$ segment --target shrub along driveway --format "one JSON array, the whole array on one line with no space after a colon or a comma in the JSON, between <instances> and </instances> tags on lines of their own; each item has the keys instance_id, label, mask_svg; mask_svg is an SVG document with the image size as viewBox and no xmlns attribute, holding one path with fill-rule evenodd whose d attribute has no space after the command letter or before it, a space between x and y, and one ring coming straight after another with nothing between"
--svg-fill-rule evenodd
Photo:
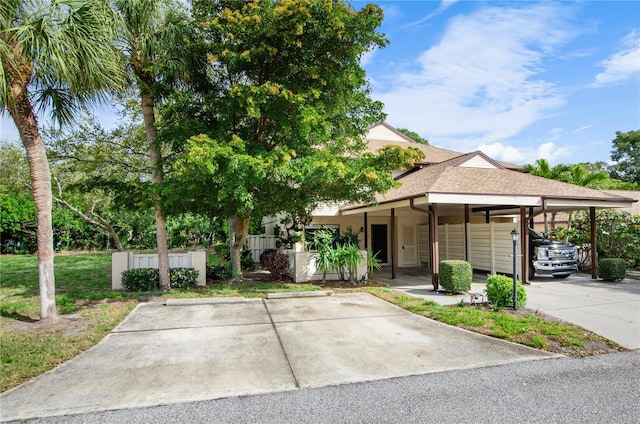
<instances>
[{"instance_id":1,"label":"shrub along driveway","mask_svg":"<svg viewBox=\"0 0 640 424\"><path fill-rule=\"evenodd\" d=\"M413 314L368 294L360 293L318 297L317 292L311 297L277 298L262 299L168 300L167 304L155 303L141 304L111 333L92 349L46 374L0 395L2 421L193 401L358 382L548 358L555 355L448 326Z\"/></svg>"},{"instance_id":2,"label":"shrub along driveway","mask_svg":"<svg viewBox=\"0 0 640 424\"><path fill-rule=\"evenodd\" d=\"M583 327L609 339L627 348L640 349L640 281L628 278L618 282L606 282L602 280L594 280L588 274L575 274L565 279L538 276L526 287L527 297L526 307ZM442 305L453 305L463 300L469 304L469 294L453 295L433 291L429 276L424 270L410 269L399 269L397 279L391 279L388 270L374 273L374 279L387 285L391 288L414 296L434 301ZM482 293L486 285L486 274L474 273L471 292Z\"/></svg>"}]
</instances>

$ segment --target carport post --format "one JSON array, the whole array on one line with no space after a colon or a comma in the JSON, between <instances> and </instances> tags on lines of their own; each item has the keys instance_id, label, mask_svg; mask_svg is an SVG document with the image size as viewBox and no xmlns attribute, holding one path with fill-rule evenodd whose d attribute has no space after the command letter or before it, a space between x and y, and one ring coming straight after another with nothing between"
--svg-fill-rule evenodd
<instances>
[{"instance_id":1,"label":"carport post","mask_svg":"<svg viewBox=\"0 0 640 424\"><path fill-rule=\"evenodd\" d=\"M396 280L396 263L395 259L396 255L395 224L395 208L391 208L391 222L390 226L391 236L391 278Z\"/></svg>"},{"instance_id":2,"label":"carport post","mask_svg":"<svg viewBox=\"0 0 640 424\"><path fill-rule=\"evenodd\" d=\"M515 227L511 232L512 239L513 243L513 305L514 311L518 309L517 283L517 251L518 233Z\"/></svg>"},{"instance_id":3,"label":"carport post","mask_svg":"<svg viewBox=\"0 0 640 424\"><path fill-rule=\"evenodd\" d=\"M597 228L596 219L596 211L595 207L590 207L590 226L591 232L590 236L591 248L591 261L592 279L597 279L598 277L597 263L598 259L597 250L597 241L596 232Z\"/></svg>"},{"instance_id":4,"label":"carport post","mask_svg":"<svg viewBox=\"0 0 640 424\"><path fill-rule=\"evenodd\" d=\"M364 248L365 250L369 250L368 241L368 213L366 212L364 212Z\"/></svg>"}]
</instances>

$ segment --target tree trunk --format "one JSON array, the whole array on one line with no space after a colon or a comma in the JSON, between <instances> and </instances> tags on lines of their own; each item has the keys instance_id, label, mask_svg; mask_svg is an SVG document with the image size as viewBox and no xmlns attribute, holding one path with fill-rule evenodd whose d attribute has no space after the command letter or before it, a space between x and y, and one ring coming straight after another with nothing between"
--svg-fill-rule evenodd
<instances>
[{"instance_id":1,"label":"tree trunk","mask_svg":"<svg viewBox=\"0 0 640 424\"><path fill-rule=\"evenodd\" d=\"M161 202L161 197L159 191L163 182L162 155L160 145L156 142L155 111L154 100L150 93L143 90L141 93L142 109L147 140L149 146L151 170L152 170L151 180L157 190L154 194L154 203L156 227L156 238L158 257L159 285L161 290L166 290L170 288L169 273L169 262L165 212Z\"/></svg>"},{"instance_id":2,"label":"tree trunk","mask_svg":"<svg viewBox=\"0 0 640 424\"><path fill-rule=\"evenodd\" d=\"M230 238L229 243L232 268L232 281L240 281L243 277L241 263L242 250L246 243L250 225L250 217L231 216L228 221L229 223L229 234Z\"/></svg>"},{"instance_id":3,"label":"tree trunk","mask_svg":"<svg viewBox=\"0 0 640 424\"><path fill-rule=\"evenodd\" d=\"M51 175L44 145L38 127L37 119L25 90L15 85L11 87L16 100L14 104L9 103L8 108L15 123L26 151L29 165L32 190L37 216L37 239L39 270L40 308L40 321L56 320L57 316L55 301L54 257L53 244Z\"/></svg>"}]
</instances>

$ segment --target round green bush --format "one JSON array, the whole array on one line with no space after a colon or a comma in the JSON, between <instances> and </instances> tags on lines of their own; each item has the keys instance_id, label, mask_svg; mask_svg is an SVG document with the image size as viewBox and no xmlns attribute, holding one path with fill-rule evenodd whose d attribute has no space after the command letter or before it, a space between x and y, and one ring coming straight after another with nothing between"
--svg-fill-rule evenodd
<instances>
[{"instance_id":1,"label":"round green bush","mask_svg":"<svg viewBox=\"0 0 640 424\"><path fill-rule=\"evenodd\" d=\"M122 272L122 286L129 291L149 291L157 289L159 284L159 273L157 268L138 268L136 269L130 269Z\"/></svg>"},{"instance_id":2,"label":"round green bush","mask_svg":"<svg viewBox=\"0 0 640 424\"><path fill-rule=\"evenodd\" d=\"M598 275L606 281L620 281L624 279L626 275L626 265L624 259L618 258L601 258L598 263Z\"/></svg>"},{"instance_id":3,"label":"round green bush","mask_svg":"<svg viewBox=\"0 0 640 424\"><path fill-rule=\"evenodd\" d=\"M443 288L448 291L454 293L460 293L467 292L471 289L472 275L472 269L470 263L462 260L444 260L440 262L440 272L439 281Z\"/></svg>"},{"instance_id":4,"label":"round green bush","mask_svg":"<svg viewBox=\"0 0 640 424\"><path fill-rule=\"evenodd\" d=\"M158 289L159 285L159 273L157 268L139 268L137 269L131 269L127 270L122 273L122 286L129 291L150 291ZM186 288L197 283L198 271L192 268L170 268L169 273L171 288Z\"/></svg>"},{"instance_id":5,"label":"round green bush","mask_svg":"<svg viewBox=\"0 0 640 424\"><path fill-rule=\"evenodd\" d=\"M496 307L513 307L513 278L502 275L489 275L487 279L486 289L489 302ZM526 303L526 290L519 280L517 283L518 307L524 307Z\"/></svg>"}]
</instances>

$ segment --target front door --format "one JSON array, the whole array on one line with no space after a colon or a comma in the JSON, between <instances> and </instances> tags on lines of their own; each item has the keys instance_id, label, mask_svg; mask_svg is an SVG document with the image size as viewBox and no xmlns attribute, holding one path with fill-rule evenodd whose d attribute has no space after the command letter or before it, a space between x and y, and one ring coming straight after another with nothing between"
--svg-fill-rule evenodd
<instances>
[{"instance_id":1,"label":"front door","mask_svg":"<svg viewBox=\"0 0 640 424\"><path fill-rule=\"evenodd\" d=\"M416 225L401 225L401 237L400 244L401 248L400 253L400 266L417 266L417 248Z\"/></svg>"},{"instance_id":2,"label":"front door","mask_svg":"<svg viewBox=\"0 0 640 424\"><path fill-rule=\"evenodd\" d=\"M371 227L372 238L371 241L371 246L372 254L376 255L377 253L377 258L380 263L388 263L388 241L387 224L372 224Z\"/></svg>"}]
</instances>

